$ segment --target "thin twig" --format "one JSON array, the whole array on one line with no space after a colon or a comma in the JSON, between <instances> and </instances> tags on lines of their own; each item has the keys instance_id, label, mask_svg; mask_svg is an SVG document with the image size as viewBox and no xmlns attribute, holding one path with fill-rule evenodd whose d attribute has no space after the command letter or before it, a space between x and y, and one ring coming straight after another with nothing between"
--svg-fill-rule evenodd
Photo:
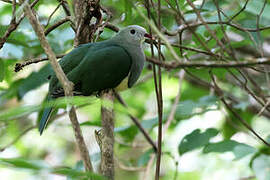
<instances>
[{"instance_id":1,"label":"thin twig","mask_svg":"<svg viewBox=\"0 0 270 180\"><path fill-rule=\"evenodd\" d=\"M128 114L129 116L132 120L136 126L137 126L144 136L149 143L151 145L155 152L157 151L157 147L156 145L151 138L147 132L142 126L138 120L137 118L130 114ZM116 98L120 103L121 104L125 107L127 108L127 105L122 98L118 93L114 92Z\"/></svg>"},{"instance_id":2,"label":"thin twig","mask_svg":"<svg viewBox=\"0 0 270 180\"><path fill-rule=\"evenodd\" d=\"M45 26L45 28L48 26L52 17L57 11L60 7L61 5L61 3L59 3L52 13L50 15L48 18L47 22Z\"/></svg>"},{"instance_id":3,"label":"thin twig","mask_svg":"<svg viewBox=\"0 0 270 180\"><path fill-rule=\"evenodd\" d=\"M177 106L179 102L181 93L182 83L185 73L185 71L184 70L180 70L180 72L178 72L179 83L178 92L176 96L173 104L167 120L164 126L163 131L163 135L166 132L174 118L177 108Z\"/></svg>"},{"instance_id":4,"label":"thin twig","mask_svg":"<svg viewBox=\"0 0 270 180\"><path fill-rule=\"evenodd\" d=\"M23 137L21 136L23 136L33 129L37 127L35 126L30 126L30 127L21 132L21 134L16 137L16 138L6 145L4 147L0 148L0 152L2 152L6 149L13 145L14 144L19 140L21 140L19 139Z\"/></svg>"},{"instance_id":5,"label":"thin twig","mask_svg":"<svg viewBox=\"0 0 270 180\"><path fill-rule=\"evenodd\" d=\"M35 58L28 60L25 61L21 63L16 63L15 66L14 70L15 72L19 72L21 70L26 66L34 63L38 63L40 62L47 61L48 59L48 57L38 57L40 58ZM61 55L56 55L56 58L61 58L67 54L59 54Z\"/></svg>"},{"instance_id":6,"label":"thin twig","mask_svg":"<svg viewBox=\"0 0 270 180\"><path fill-rule=\"evenodd\" d=\"M15 31L24 18L25 16L25 14L23 14L18 20L16 23L13 19L12 19L8 27L8 28L2 37L0 37L0 49L2 48L5 43L12 32ZM36 0L32 2L30 6L32 8L36 5L39 0ZM11 3L13 2L11 1L10 1Z\"/></svg>"},{"instance_id":7,"label":"thin twig","mask_svg":"<svg viewBox=\"0 0 270 180\"><path fill-rule=\"evenodd\" d=\"M247 3L248 5L249 0L246 0L245 4L244 5L241 9L240 11L239 11L228 20L228 22L230 22L235 18L246 9Z\"/></svg>"},{"instance_id":8,"label":"thin twig","mask_svg":"<svg viewBox=\"0 0 270 180\"><path fill-rule=\"evenodd\" d=\"M220 99L226 107L240 122L243 126L244 126L250 131L260 140L267 146L270 147L270 144L266 141L258 134L254 131L252 127L243 119L242 118L234 109L231 104L227 103L227 102L224 96L223 92L217 84L216 79L210 70L211 78L212 78L212 82L214 83L214 89L216 93Z\"/></svg>"},{"instance_id":9,"label":"thin twig","mask_svg":"<svg viewBox=\"0 0 270 180\"><path fill-rule=\"evenodd\" d=\"M48 28L47 28L45 32L45 36L46 36L52 31L63 24L67 22L72 22L71 19L71 18L72 17L68 16L64 18L54 24Z\"/></svg>"},{"instance_id":10,"label":"thin twig","mask_svg":"<svg viewBox=\"0 0 270 180\"><path fill-rule=\"evenodd\" d=\"M6 3L13 4L13 0L1 0L1 1ZM16 3L16 5L20 5L20 3Z\"/></svg>"},{"instance_id":11,"label":"thin twig","mask_svg":"<svg viewBox=\"0 0 270 180\"><path fill-rule=\"evenodd\" d=\"M163 111L163 106L162 87L162 83L161 68L162 67L158 66L158 83L156 77L154 73L155 83L155 88L157 93L156 94L157 98L158 110L158 144L156 165L155 180L159 180L160 170L161 159L162 149L162 129ZM161 29L161 13L160 15L161 7L161 2L162 1L158 0L158 28L159 32ZM159 37L158 40L158 61L161 62L161 37ZM154 72L155 74L155 71Z\"/></svg>"},{"instance_id":12,"label":"thin twig","mask_svg":"<svg viewBox=\"0 0 270 180\"><path fill-rule=\"evenodd\" d=\"M207 30L216 41L217 43L220 47L222 51L222 55L226 50L226 48L219 38L217 37L215 33L208 25L208 24L205 23L205 21L198 10L193 3L194 2L192 2L189 0L187 0L187 2L192 8L195 12L198 18L203 24Z\"/></svg>"}]
</instances>

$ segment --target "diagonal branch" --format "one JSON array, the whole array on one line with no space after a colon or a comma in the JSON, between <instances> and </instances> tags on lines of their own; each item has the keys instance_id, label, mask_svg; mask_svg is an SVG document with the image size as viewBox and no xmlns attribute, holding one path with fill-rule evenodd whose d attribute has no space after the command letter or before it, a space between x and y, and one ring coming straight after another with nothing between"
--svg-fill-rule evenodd
<instances>
[{"instance_id":1,"label":"diagonal branch","mask_svg":"<svg viewBox=\"0 0 270 180\"><path fill-rule=\"evenodd\" d=\"M2 48L5 43L12 32L15 31L24 18L25 16L25 14L23 14L16 23L15 18L16 17L13 17L8 27L8 28L5 33L1 38L0 36L0 49ZM32 8L34 7L39 0L36 0L32 2L30 6ZM9 0L5 1L6 2L14 3L12 2L14 1L7 1ZM13 13L15 13L14 11ZM14 5L13 6L14 8Z\"/></svg>"},{"instance_id":2,"label":"diagonal branch","mask_svg":"<svg viewBox=\"0 0 270 180\"><path fill-rule=\"evenodd\" d=\"M151 138L144 128L142 126L138 120L137 118L130 114L129 115L129 116L132 120L136 126L137 126L144 136L149 143L151 145L155 152L157 152L157 147L156 145ZM114 94L116 98L120 103L121 104L125 107L127 108L127 105L122 98L117 92L114 92Z\"/></svg>"},{"instance_id":3,"label":"diagonal branch","mask_svg":"<svg viewBox=\"0 0 270 180\"><path fill-rule=\"evenodd\" d=\"M19 1L24 4L24 12L38 37L43 48L48 57L55 72L57 77L59 80L64 90L65 94L65 96L73 96L73 84L68 80L63 71L61 67L57 61L57 59L48 42L45 37L44 30L34 15L27 1L23 2L23 0ZM75 110L76 109L72 106L70 112L69 110L69 115L75 135L77 144L78 145L81 157L84 163L85 169L88 171L92 171L92 167L89 154L84 140L82 134L77 118Z\"/></svg>"},{"instance_id":4,"label":"diagonal branch","mask_svg":"<svg viewBox=\"0 0 270 180\"><path fill-rule=\"evenodd\" d=\"M214 90L227 109L239 120L241 124L245 127L254 135L267 146L270 147L270 144L266 141L256 132L254 130L239 114L235 111L231 104L228 103L225 98L224 95L223 91L221 90L216 81L216 79L214 75L213 75L211 71L210 72L210 73L212 80L214 84Z\"/></svg>"}]
</instances>

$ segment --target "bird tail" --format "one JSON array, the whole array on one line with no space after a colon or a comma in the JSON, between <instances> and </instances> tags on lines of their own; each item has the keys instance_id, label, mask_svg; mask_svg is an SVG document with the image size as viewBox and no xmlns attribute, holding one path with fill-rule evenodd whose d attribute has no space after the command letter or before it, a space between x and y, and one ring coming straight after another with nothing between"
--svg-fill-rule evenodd
<instances>
[{"instance_id":1,"label":"bird tail","mask_svg":"<svg viewBox=\"0 0 270 180\"><path fill-rule=\"evenodd\" d=\"M51 115L53 108L51 107L47 107L49 108L45 108L43 112L42 116L39 123L39 130L41 136L43 132L43 131L45 128Z\"/></svg>"}]
</instances>

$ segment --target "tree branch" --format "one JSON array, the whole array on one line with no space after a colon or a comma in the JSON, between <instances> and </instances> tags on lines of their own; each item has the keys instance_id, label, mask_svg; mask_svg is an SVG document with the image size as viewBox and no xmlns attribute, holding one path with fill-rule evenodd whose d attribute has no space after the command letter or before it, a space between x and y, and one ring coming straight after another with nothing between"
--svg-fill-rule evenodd
<instances>
[{"instance_id":1,"label":"tree branch","mask_svg":"<svg viewBox=\"0 0 270 180\"><path fill-rule=\"evenodd\" d=\"M270 147L270 144L266 141L258 134L254 131L252 127L243 119L242 118L233 108L231 104L227 103L226 98L225 100L223 92L217 84L216 79L210 70L210 73L212 80L214 84L214 89L216 93L225 106L233 115L234 116L239 120L241 124L245 127L254 135L260 140L267 146Z\"/></svg>"},{"instance_id":2,"label":"tree branch","mask_svg":"<svg viewBox=\"0 0 270 180\"><path fill-rule=\"evenodd\" d=\"M20 19L16 22L15 18L12 18L7 30L6 31L4 35L0 38L0 49L2 48L4 44L7 40L11 33L16 30L19 24L21 23L25 16L25 14L24 14L19 18ZM32 3L31 3L30 7L33 8L39 0L36 0ZM9 0L5 1L6 2L14 3L12 2L14 1L7 1ZM13 13L15 13L14 11Z\"/></svg>"},{"instance_id":3,"label":"tree branch","mask_svg":"<svg viewBox=\"0 0 270 180\"><path fill-rule=\"evenodd\" d=\"M40 62L47 61L48 59L48 57L38 57L40 58L35 58L28 60L25 61L21 63L16 63L15 66L14 70L15 72L19 72L21 70L26 66L34 63L38 63ZM61 55L56 55L57 60L59 58L61 58L67 54L59 54Z\"/></svg>"},{"instance_id":4,"label":"tree branch","mask_svg":"<svg viewBox=\"0 0 270 180\"><path fill-rule=\"evenodd\" d=\"M151 138L144 128L142 126L136 117L135 117L130 114L128 114L131 119L134 123L139 129L142 133L146 139L152 147L153 148L156 153L157 151L157 147L155 143ZM116 98L120 103L121 104L125 107L127 108L127 105L122 98L118 93L114 92L114 94Z\"/></svg>"},{"instance_id":5,"label":"tree branch","mask_svg":"<svg viewBox=\"0 0 270 180\"><path fill-rule=\"evenodd\" d=\"M69 21L72 22L71 20L71 16L68 16L59 21L54 24L48 28L47 28L45 32L45 36L46 36L52 31L63 24Z\"/></svg>"},{"instance_id":6,"label":"tree branch","mask_svg":"<svg viewBox=\"0 0 270 180\"><path fill-rule=\"evenodd\" d=\"M259 65L263 64L268 65L270 64L270 59L268 58L261 58L252 60L240 61L237 62L235 61L226 62L222 61L200 61L186 62L170 61L170 63L166 62L158 61L157 59L153 58L147 58L147 62L148 61L155 64L159 66L171 70L169 69L185 68L189 67L190 68L200 67L200 68L204 67L209 68L249 68L252 66Z\"/></svg>"},{"instance_id":7,"label":"tree branch","mask_svg":"<svg viewBox=\"0 0 270 180\"><path fill-rule=\"evenodd\" d=\"M37 20L32 11L27 1L23 2L23 0L19 1L24 4L24 12L38 37L43 48L48 57L55 72L57 77L59 80L64 90L65 94L65 96L73 96L73 86L72 82L69 81L63 71L60 65L58 64L57 59L48 42L45 37L44 30L43 28ZM79 148L81 157L84 163L85 169L88 171L92 171L92 167L89 154L83 138L74 107L72 106L70 112L69 110L69 115L75 135L77 144Z\"/></svg>"},{"instance_id":8,"label":"tree branch","mask_svg":"<svg viewBox=\"0 0 270 180\"><path fill-rule=\"evenodd\" d=\"M100 144L101 152L101 172L104 176L108 177L109 180L114 180L114 129L114 121L113 102L114 100L113 91L111 90L107 93L102 94L101 98L102 102L101 110L102 122L102 128L103 136L101 140L101 146Z\"/></svg>"}]
</instances>

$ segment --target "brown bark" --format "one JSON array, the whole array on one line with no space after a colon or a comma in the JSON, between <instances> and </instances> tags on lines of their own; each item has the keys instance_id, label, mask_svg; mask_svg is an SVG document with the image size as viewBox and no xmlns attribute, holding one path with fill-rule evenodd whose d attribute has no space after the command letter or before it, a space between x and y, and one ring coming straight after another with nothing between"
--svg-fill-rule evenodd
<instances>
[{"instance_id":1,"label":"brown bark","mask_svg":"<svg viewBox=\"0 0 270 180\"><path fill-rule=\"evenodd\" d=\"M101 154L101 172L104 176L108 177L109 180L113 180L114 178L114 150L113 152L114 146L114 119L113 104L114 98L113 93L114 92L110 91L109 92L102 95L102 105L101 109L102 117L102 124L103 136L101 140L101 146L100 144Z\"/></svg>"},{"instance_id":2,"label":"brown bark","mask_svg":"<svg viewBox=\"0 0 270 180\"><path fill-rule=\"evenodd\" d=\"M58 79L60 82L64 90L65 94L65 96L73 96L73 84L67 78L57 60L56 56L52 50L45 36L44 30L37 19L34 15L28 3L24 2L25 3L24 8L24 12L33 28L37 36L40 41L41 45L49 59ZM69 111L69 115L75 135L77 144L78 145L81 157L84 163L85 169L88 171L92 171L92 167L88 150L84 141L79 124L77 118L75 110L76 109L72 106L71 110ZM21 4L23 1L21 0Z\"/></svg>"}]
</instances>

